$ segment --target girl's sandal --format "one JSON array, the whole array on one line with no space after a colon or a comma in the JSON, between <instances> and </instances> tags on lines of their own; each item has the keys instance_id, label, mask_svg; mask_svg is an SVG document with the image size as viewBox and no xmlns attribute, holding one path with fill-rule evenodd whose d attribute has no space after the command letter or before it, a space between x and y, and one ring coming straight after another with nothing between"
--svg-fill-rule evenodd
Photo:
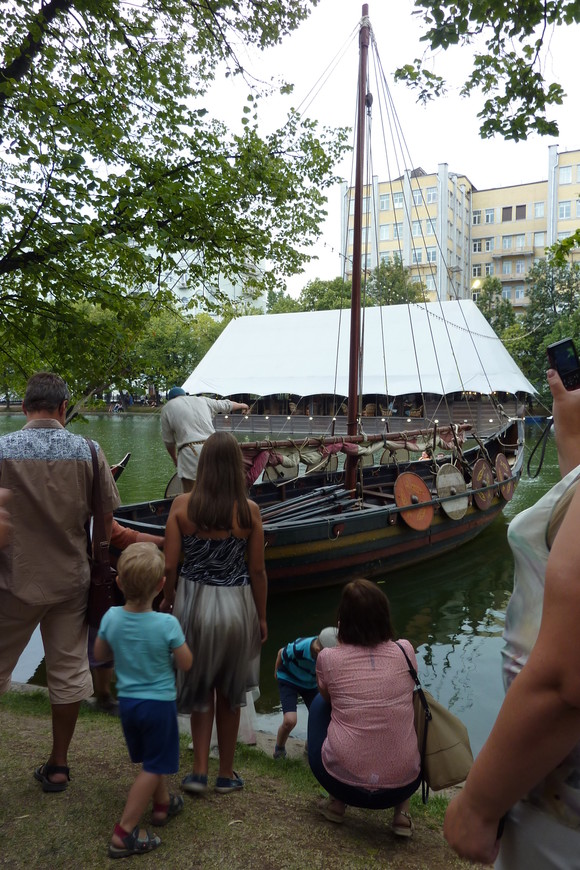
<instances>
[{"instance_id":1,"label":"girl's sandal","mask_svg":"<svg viewBox=\"0 0 580 870\"><path fill-rule=\"evenodd\" d=\"M140 830L138 824L132 831L124 837L120 835L116 827L115 832L123 842L123 846L119 847L111 842L108 849L108 854L110 858L122 858L131 856L144 854L155 849L161 844L161 840L157 835L151 834L147 830L144 838L139 837Z\"/></svg>"},{"instance_id":2,"label":"girl's sandal","mask_svg":"<svg viewBox=\"0 0 580 870\"><path fill-rule=\"evenodd\" d=\"M408 822L408 824L396 824L394 820L391 825L391 829L396 836L406 838L410 838L413 833L413 823L409 813L400 811L402 812L397 812L395 818L402 815Z\"/></svg>"},{"instance_id":3,"label":"girl's sandal","mask_svg":"<svg viewBox=\"0 0 580 870\"><path fill-rule=\"evenodd\" d=\"M156 827L165 826L169 821L180 813L184 807L184 800L182 796L170 793L170 797L169 804L154 804L151 816L151 824Z\"/></svg>"}]
</instances>

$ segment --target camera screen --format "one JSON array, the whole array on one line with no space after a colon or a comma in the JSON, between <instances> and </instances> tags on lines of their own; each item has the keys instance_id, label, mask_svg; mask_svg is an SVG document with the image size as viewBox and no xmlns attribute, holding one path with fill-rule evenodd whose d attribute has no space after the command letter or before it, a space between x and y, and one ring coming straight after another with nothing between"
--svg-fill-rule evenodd
<instances>
[{"instance_id":1,"label":"camera screen","mask_svg":"<svg viewBox=\"0 0 580 870\"><path fill-rule=\"evenodd\" d=\"M577 370L579 366L579 362L573 344L569 342L552 348L551 353L554 363L554 365L560 374L566 374Z\"/></svg>"}]
</instances>

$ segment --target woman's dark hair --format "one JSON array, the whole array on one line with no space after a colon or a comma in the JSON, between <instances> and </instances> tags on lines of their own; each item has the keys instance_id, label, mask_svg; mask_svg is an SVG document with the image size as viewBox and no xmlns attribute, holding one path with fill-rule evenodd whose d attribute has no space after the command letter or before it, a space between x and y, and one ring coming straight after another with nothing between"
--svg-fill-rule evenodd
<instances>
[{"instance_id":1,"label":"woman's dark hair","mask_svg":"<svg viewBox=\"0 0 580 870\"><path fill-rule=\"evenodd\" d=\"M54 411L58 410L63 402L70 398L69 390L64 380L56 374L49 372L39 372L32 376L27 383L23 404L25 410L31 412L43 410Z\"/></svg>"},{"instance_id":2,"label":"woman's dark hair","mask_svg":"<svg viewBox=\"0 0 580 870\"><path fill-rule=\"evenodd\" d=\"M219 432L210 436L204 444L200 454L195 484L188 503L188 517L201 531L231 530L234 507L237 503L237 516L240 527L247 529L252 528L251 515L247 497L247 490L243 468L243 459L241 449L234 436L226 432Z\"/></svg>"},{"instance_id":3,"label":"woman's dark hair","mask_svg":"<svg viewBox=\"0 0 580 870\"><path fill-rule=\"evenodd\" d=\"M395 636L391 618L389 601L386 596L377 585L365 579L357 579L348 583L343 590L338 610L338 638L340 642L357 646L372 647L382 642L392 640Z\"/></svg>"}]
</instances>

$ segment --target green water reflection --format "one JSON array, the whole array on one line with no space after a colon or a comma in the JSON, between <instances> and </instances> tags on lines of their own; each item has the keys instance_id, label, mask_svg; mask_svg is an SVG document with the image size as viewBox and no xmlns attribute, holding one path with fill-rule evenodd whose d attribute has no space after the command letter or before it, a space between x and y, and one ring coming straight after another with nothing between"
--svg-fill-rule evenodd
<instances>
[{"instance_id":1,"label":"green water reflection","mask_svg":"<svg viewBox=\"0 0 580 870\"><path fill-rule=\"evenodd\" d=\"M506 538L506 528L510 518L537 500L559 476L554 442L551 436L541 476L534 481L523 476L512 501L492 525L473 541L454 552L414 567L386 574L381 582L390 599L397 632L411 641L418 652L422 681L439 699L450 706L467 723L474 750L478 751L490 730L503 696L500 667L500 655L505 608L512 588L512 561ZM110 462L118 461L128 450L132 453L131 462L118 483L123 502L144 501L162 496L173 467L161 441L159 416L91 416L88 425L76 423L71 427L74 431L94 437L103 447ZM278 723L279 700L273 670L277 649L295 637L317 634L323 626L334 623L340 590L332 588L271 597L268 607L269 637L262 654L261 696L256 705L259 716L259 727L273 729ZM21 427L24 418L17 415L1 415L0 434ZM539 433L537 427L527 432L528 454ZM305 736L305 714L301 710L296 736ZM43 680L40 672L35 679Z\"/></svg>"}]
</instances>

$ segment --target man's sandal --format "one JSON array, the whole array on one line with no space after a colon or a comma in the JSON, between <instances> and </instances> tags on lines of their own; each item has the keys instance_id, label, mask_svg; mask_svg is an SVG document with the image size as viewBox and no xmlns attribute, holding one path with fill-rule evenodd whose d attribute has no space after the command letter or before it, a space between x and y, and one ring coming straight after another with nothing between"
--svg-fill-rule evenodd
<instances>
[{"instance_id":1,"label":"man's sandal","mask_svg":"<svg viewBox=\"0 0 580 870\"><path fill-rule=\"evenodd\" d=\"M41 783L43 791L52 793L64 791L68 786L70 779L70 769L66 766L51 765L46 763L34 770L34 778ZM49 778L57 774L62 774L66 775L67 779L63 781L55 782Z\"/></svg>"},{"instance_id":2,"label":"man's sandal","mask_svg":"<svg viewBox=\"0 0 580 870\"><path fill-rule=\"evenodd\" d=\"M182 796L170 793L170 799L168 804L154 804L151 816L151 822L154 827L164 826L182 811L184 807L184 800Z\"/></svg>"},{"instance_id":3,"label":"man's sandal","mask_svg":"<svg viewBox=\"0 0 580 870\"><path fill-rule=\"evenodd\" d=\"M140 829L138 824L130 833L123 837L116 828L120 827L116 825L115 832L123 842L123 846L119 847L111 842L108 849L108 854L110 858L121 858L148 853L161 845L161 840L158 836L147 831L144 838L139 838Z\"/></svg>"}]
</instances>

